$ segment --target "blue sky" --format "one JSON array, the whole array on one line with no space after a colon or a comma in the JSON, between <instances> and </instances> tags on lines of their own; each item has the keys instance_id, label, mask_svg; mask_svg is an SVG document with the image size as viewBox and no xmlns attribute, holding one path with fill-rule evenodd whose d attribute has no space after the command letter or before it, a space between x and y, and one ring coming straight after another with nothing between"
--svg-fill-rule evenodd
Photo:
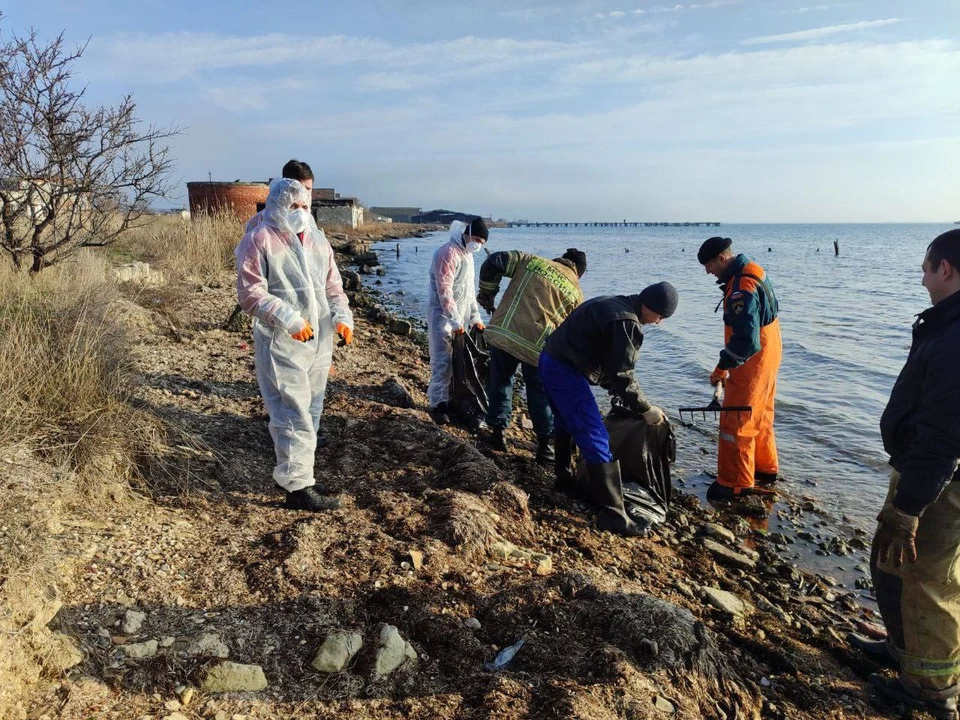
<instances>
[{"instance_id":1,"label":"blue sky","mask_svg":"<svg viewBox=\"0 0 960 720\"><path fill-rule=\"evenodd\" d=\"M551 220L716 220L736 222L946 221L960 220L960 3L955 0L701 0L673 3L578 0L571 2L461 2L361 0L339 3L291 0L278 5L215 0L6 1L3 33L33 26L46 36L65 30L70 41L92 40L78 70L93 102L110 103L132 91L144 121L182 126L185 132L173 142L180 177L193 179L262 179L276 174L291 155L309 161L320 182L369 204L456 208L500 217Z\"/></svg>"}]
</instances>

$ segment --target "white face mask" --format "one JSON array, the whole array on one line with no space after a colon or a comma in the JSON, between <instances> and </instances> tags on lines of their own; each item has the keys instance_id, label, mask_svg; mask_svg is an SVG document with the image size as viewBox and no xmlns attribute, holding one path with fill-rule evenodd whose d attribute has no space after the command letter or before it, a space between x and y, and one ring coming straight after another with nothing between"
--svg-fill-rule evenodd
<instances>
[{"instance_id":1,"label":"white face mask","mask_svg":"<svg viewBox=\"0 0 960 720\"><path fill-rule=\"evenodd\" d=\"M287 216L287 221L292 231L297 234L305 231L308 226L308 218L307 211L303 209L296 209L290 211Z\"/></svg>"},{"instance_id":2,"label":"white face mask","mask_svg":"<svg viewBox=\"0 0 960 720\"><path fill-rule=\"evenodd\" d=\"M467 252L472 253L477 253L482 248L482 244L474 241L467 241L466 248Z\"/></svg>"}]
</instances>

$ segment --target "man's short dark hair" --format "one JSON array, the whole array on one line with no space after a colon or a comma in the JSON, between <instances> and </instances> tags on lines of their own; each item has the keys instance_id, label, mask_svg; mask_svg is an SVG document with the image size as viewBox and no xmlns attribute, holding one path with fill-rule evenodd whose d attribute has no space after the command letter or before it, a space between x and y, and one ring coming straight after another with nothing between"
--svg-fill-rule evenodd
<instances>
[{"instance_id":1,"label":"man's short dark hair","mask_svg":"<svg viewBox=\"0 0 960 720\"><path fill-rule=\"evenodd\" d=\"M282 177L299 181L311 180L315 179L313 172L309 165L305 162L295 159L291 159L282 167Z\"/></svg>"},{"instance_id":2,"label":"man's short dark hair","mask_svg":"<svg viewBox=\"0 0 960 720\"><path fill-rule=\"evenodd\" d=\"M960 269L960 229L956 229L944 233L940 235L931 242L927 249L928 258L932 267L937 268L941 261L945 260L956 269Z\"/></svg>"}]
</instances>

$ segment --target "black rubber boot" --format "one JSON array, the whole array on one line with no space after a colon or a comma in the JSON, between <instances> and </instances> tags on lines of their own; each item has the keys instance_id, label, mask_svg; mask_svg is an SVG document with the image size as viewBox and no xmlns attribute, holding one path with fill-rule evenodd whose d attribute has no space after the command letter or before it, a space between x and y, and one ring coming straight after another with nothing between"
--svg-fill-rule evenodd
<instances>
[{"instance_id":1,"label":"black rubber boot","mask_svg":"<svg viewBox=\"0 0 960 720\"><path fill-rule=\"evenodd\" d=\"M554 464L556 455L549 436L538 436L537 441L538 446L535 461L540 464L545 465Z\"/></svg>"},{"instance_id":2,"label":"black rubber boot","mask_svg":"<svg viewBox=\"0 0 960 720\"><path fill-rule=\"evenodd\" d=\"M781 480L777 473L768 473L757 471L754 472L755 484L764 487L770 487Z\"/></svg>"},{"instance_id":3,"label":"black rubber boot","mask_svg":"<svg viewBox=\"0 0 960 720\"><path fill-rule=\"evenodd\" d=\"M938 720L958 720L958 706L956 697L942 698L917 696L909 692L897 678L890 678L877 674L870 674L869 679L871 684L878 693L886 699L906 706L927 712Z\"/></svg>"},{"instance_id":4,"label":"black rubber boot","mask_svg":"<svg viewBox=\"0 0 960 720\"><path fill-rule=\"evenodd\" d=\"M342 503L339 498L321 495L314 487L308 487L300 490L288 493L285 502L285 507L289 509L316 512L339 509Z\"/></svg>"},{"instance_id":5,"label":"black rubber boot","mask_svg":"<svg viewBox=\"0 0 960 720\"><path fill-rule=\"evenodd\" d=\"M738 488L732 488L721 484L717 481L713 481L707 490L706 499L712 501L732 501L755 495L766 497L776 498L777 494L775 490L757 486Z\"/></svg>"},{"instance_id":6,"label":"black rubber boot","mask_svg":"<svg viewBox=\"0 0 960 720\"><path fill-rule=\"evenodd\" d=\"M849 645L854 648L862 652L868 659L895 669L899 669L900 665L896 659L890 652L888 644L886 640L878 640L870 639L852 632L847 634L846 638Z\"/></svg>"},{"instance_id":7,"label":"black rubber boot","mask_svg":"<svg viewBox=\"0 0 960 720\"><path fill-rule=\"evenodd\" d=\"M568 434L557 431L555 441L555 456L554 460L555 480L554 490L562 493L577 496L581 494L573 476L572 465L573 438Z\"/></svg>"},{"instance_id":8,"label":"black rubber boot","mask_svg":"<svg viewBox=\"0 0 960 720\"><path fill-rule=\"evenodd\" d=\"M440 403L434 408L430 410L430 414L436 424L441 426L449 424L451 421L449 414L449 410L448 403Z\"/></svg>"},{"instance_id":9,"label":"black rubber boot","mask_svg":"<svg viewBox=\"0 0 960 720\"><path fill-rule=\"evenodd\" d=\"M490 444L495 451L502 452L507 452L508 449L504 433L505 433L505 429L494 425L491 429Z\"/></svg>"},{"instance_id":10,"label":"black rubber boot","mask_svg":"<svg viewBox=\"0 0 960 720\"><path fill-rule=\"evenodd\" d=\"M611 462L587 465L588 482L593 501L599 508L597 523L599 529L612 531L627 536L636 536L641 534L641 530L625 512L619 461L615 460Z\"/></svg>"}]
</instances>

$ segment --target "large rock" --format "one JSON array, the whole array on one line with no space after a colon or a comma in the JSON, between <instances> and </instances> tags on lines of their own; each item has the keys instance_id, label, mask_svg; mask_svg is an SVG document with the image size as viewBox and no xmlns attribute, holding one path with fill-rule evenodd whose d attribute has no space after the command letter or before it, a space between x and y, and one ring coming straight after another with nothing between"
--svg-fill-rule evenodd
<instances>
[{"instance_id":1,"label":"large rock","mask_svg":"<svg viewBox=\"0 0 960 720\"><path fill-rule=\"evenodd\" d=\"M121 265L114 269L114 276L120 283L131 282L147 285L155 285L162 284L164 280L162 273L152 270L149 264L138 261Z\"/></svg>"},{"instance_id":2,"label":"large rock","mask_svg":"<svg viewBox=\"0 0 960 720\"><path fill-rule=\"evenodd\" d=\"M144 642L129 644L121 646L124 653L129 657L135 659L143 659L155 656L158 650L159 644L157 640L149 640Z\"/></svg>"},{"instance_id":3,"label":"large rock","mask_svg":"<svg viewBox=\"0 0 960 720\"><path fill-rule=\"evenodd\" d=\"M362 646L363 638L361 634L352 632L338 631L329 635L321 646L312 662L312 666L319 671L331 673L343 671Z\"/></svg>"},{"instance_id":4,"label":"large rock","mask_svg":"<svg viewBox=\"0 0 960 720\"><path fill-rule=\"evenodd\" d=\"M714 607L730 614L738 618L742 618L751 613L753 609L749 604L742 600L732 593L717 588L709 587L702 587L701 589L705 602Z\"/></svg>"},{"instance_id":5,"label":"large rock","mask_svg":"<svg viewBox=\"0 0 960 720\"><path fill-rule=\"evenodd\" d=\"M728 565L747 570L754 570L757 563L744 555L734 551L713 541L705 538L702 542L705 549L711 552L715 558Z\"/></svg>"},{"instance_id":6,"label":"large rock","mask_svg":"<svg viewBox=\"0 0 960 720\"><path fill-rule=\"evenodd\" d=\"M146 618L146 613L134 610L128 610L125 614L122 626L122 632L126 635L136 635L140 630Z\"/></svg>"},{"instance_id":7,"label":"large rock","mask_svg":"<svg viewBox=\"0 0 960 720\"><path fill-rule=\"evenodd\" d=\"M269 686L262 667L255 665L247 665L229 661L225 661L208 669L201 685L201 690L210 693L237 692L256 692L264 690Z\"/></svg>"},{"instance_id":8,"label":"large rock","mask_svg":"<svg viewBox=\"0 0 960 720\"><path fill-rule=\"evenodd\" d=\"M706 523L704 526L704 531L707 535L721 539L731 543L735 542L736 538L732 531L716 523Z\"/></svg>"},{"instance_id":9,"label":"large rock","mask_svg":"<svg viewBox=\"0 0 960 720\"><path fill-rule=\"evenodd\" d=\"M351 257L350 262L357 265L372 267L379 265L379 258L375 252L370 251L356 254Z\"/></svg>"},{"instance_id":10,"label":"large rock","mask_svg":"<svg viewBox=\"0 0 960 720\"><path fill-rule=\"evenodd\" d=\"M56 674L78 665L84 658L83 654L77 647L72 638L59 633L53 633L45 640L42 655L44 667L49 671Z\"/></svg>"},{"instance_id":11,"label":"large rock","mask_svg":"<svg viewBox=\"0 0 960 720\"><path fill-rule=\"evenodd\" d=\"M229 648L216 633L204 633L192 643L187 654L198 656L199 655L223 658L229 657Z\"/></svg>"},{"instance_id":12,"label":"large rock","mask_svg":"<svg viewBox=\"0 0 960 720\"><path fill-rule=\"evenodd\" d=\"M375 671L378 676L384 676L389 674L405 663L408 659L414 660L418 657L411 645L401 637L397 628L391 625L384 625L381 631L380 640L380 645L377 651L375 665Z\"/></svg>"},{"instance_id":13,"label":"large rock","mask_svg":"<svg viewBox=\"0 0 960 720\"><path fill-rule=\"evenodd\" d=\"M414 401L410 393L404 385L397 378L390 378L381 385L380 390L386 403L392 406L400 408L410 408L414 407Z\"/></svg>"},{"instance_id":14,"label":"large rock","mask_svg":"<svg viewBox=\"0 0 960 720\"><path fill-rule=\"evenodd\" d=\"M405 336L410 335L412 331L412 323L406 320L399 319L395 319L390 322L389 327L390 332L398 335Z\"/></svg>"}]
</instances>

